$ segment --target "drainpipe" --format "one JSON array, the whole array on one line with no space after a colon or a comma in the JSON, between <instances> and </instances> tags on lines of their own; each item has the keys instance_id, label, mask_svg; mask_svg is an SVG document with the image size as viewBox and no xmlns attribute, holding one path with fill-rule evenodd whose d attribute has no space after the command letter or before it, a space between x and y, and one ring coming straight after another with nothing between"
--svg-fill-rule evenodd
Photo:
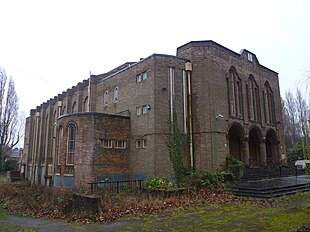
<instances>
[{"instance_id":1,"label":"drainpipe","mask_svg":"<svg viewBox=\"0 0 310 232\"><path fill-rule=\"evenodd\" d=\"M193 128L192 109L192 104L191 85L191 78L192 64L191 62L187 62L186 64L185 62L185 68L187 75L187 103L188 109L187 107L188 115L188 123L189 141L189 145L190 161L190 165L193 169L194 167L194 160L193 141Z\"/></svg>"},{"instance_id":2,"label":"drainpipe","mask_svg":"<svg viewBox=\"0 0 310 232\"><path fill-rule=\"evenodd\" d=\"M92 96L92 92L91 83L92 82L91 79L92 75L90 71L89 75L89 79L88 94L88 111L86 112L91 112L91 105L92 99L90 98L92 98L91 94Z\"/></svg>"},{"instance_id":3,"label":"drainpipe","mask_svg":"<svg viewBox=\"0 0 310 232\"><path fill-rule=\"evenodd\" d=\"M36 112L35 117L36 117L35 124L35 131L34 144L34 148L32 164L32 170L31 185L33 185L35 184L36 176L35 177L36 171L36 163L37 153L38 141L39 125L40 116L40 112ZM39 163L38 164L39 166Z\"/></svg>"}]
</instances>

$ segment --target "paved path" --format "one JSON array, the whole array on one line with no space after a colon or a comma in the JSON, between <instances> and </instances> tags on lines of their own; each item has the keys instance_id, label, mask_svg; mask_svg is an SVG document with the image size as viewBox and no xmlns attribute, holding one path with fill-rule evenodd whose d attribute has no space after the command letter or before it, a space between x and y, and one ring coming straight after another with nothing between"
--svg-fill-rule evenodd
<instances>
[{"instance_id":1,"label":"paved path","mask_svg":"<svg viewBox=\"0 0 310 232\"><path fill-rule=\"evenodd\" d=\"M23 229L29 229L25 231L47 232L76 232L74 231L86 232L93 231L91 232L102 231L107 232L116 230L127 225L133 224L137 221L133 221L127 222L128 221L120 222L115 222L108 224L102 224L96 223L90 224L72 223L68 223L64 221L60 220L46 219L34 218L13 216L9 216L5 219L0 220L0 231L6 232L17 231L24 231Z\"/></svg>"}]
</instances>

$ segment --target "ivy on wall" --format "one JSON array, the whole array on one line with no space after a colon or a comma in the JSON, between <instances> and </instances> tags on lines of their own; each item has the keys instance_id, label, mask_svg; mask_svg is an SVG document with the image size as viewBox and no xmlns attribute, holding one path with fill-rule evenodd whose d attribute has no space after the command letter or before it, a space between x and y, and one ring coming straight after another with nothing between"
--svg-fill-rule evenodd
<instances>
[{"instance_id":1,"label":"ivy on wall","mask_svg":"<svg viewBox=\"0 0 310 232\"><path fill-rule=\"evenodd\" d=\"M177 182L181 182L183 177L187 174L186 173L187 169L183 162L182 156L183 138L183 137L179 129L177 119L177 114L175 108L173 108L173 112L172 119L171 121L170 119L168 123L170 132L169 138L167 144L171 161L172 161L173 166Z\"/></svg>"}]
</instances>

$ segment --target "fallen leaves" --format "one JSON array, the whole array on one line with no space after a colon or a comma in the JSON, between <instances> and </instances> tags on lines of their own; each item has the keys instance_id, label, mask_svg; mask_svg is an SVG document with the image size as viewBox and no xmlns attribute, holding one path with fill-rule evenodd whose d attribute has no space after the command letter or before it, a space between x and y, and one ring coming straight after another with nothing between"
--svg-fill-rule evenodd
<instances>
[{"instance_id":1,"label":"fallen leaves","mask_svg":"<svg viewBox=\"0 0 310 232\"><path fill-rule=\"evenodd\" d=\"M180 208L185 209L196 206L208 204L248 203L253 204L258 204L256 201L251 200L234 196L225 192L222 187L212 190L208 189L192 190L185 191L176 195L170 194L168 198L165 195L148 193L140 193L133 195L102 195L100 208L102 212L95 214L91 214L87 212L77 212L65 213L64 210L74 190L62 190L47 188L29 186L15 184L12 186L3 186L0 190L1 202L4 209L10 213L15 213L45 218L54 218L63 219L69 222L79 222L85 224L93 222L99 222L104 223L111 222L125 216L131 215L139 217L148 214L157 214L166 212L172 209L176 209ZM258 201L260 205L271 205L272 201ZM4 188L8 188L7 192Z\"/></svg>"}]
</instances>

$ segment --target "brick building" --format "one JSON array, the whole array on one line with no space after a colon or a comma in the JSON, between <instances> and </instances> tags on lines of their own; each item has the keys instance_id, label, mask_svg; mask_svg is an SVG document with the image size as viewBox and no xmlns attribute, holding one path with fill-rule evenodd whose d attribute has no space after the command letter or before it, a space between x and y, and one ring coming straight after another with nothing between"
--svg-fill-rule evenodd
<instances>
[{"instance_id":1,"label":"brick building","mask_svg":"<svg viewBox=\"0 0 310 232\"><path fill-rule=\"evenodd\" d=\"M61 187L84 185L90 181L108 179L112 180L137 179L155 176L173 177L174 173L167 146L169 131L168 123L175 111L177 115L179 128L187 142L183 148L185 155L189 157L188 164L200 170L205 169L212 171L222 170L226 164L226 157L235 157L249 166L261 166L278 164L280 155L285 149L283 134L279 84L278 74L260 64L255 54L246 50L236 53L212 41L194 41L177 48L177 56L154 54L137 62L128 62L104 74L94 75L50 99L31 111L26 121L26 131L24 152L27 156L26 177L34 183L39 183Z\"/></svg>"}]
</instances>

